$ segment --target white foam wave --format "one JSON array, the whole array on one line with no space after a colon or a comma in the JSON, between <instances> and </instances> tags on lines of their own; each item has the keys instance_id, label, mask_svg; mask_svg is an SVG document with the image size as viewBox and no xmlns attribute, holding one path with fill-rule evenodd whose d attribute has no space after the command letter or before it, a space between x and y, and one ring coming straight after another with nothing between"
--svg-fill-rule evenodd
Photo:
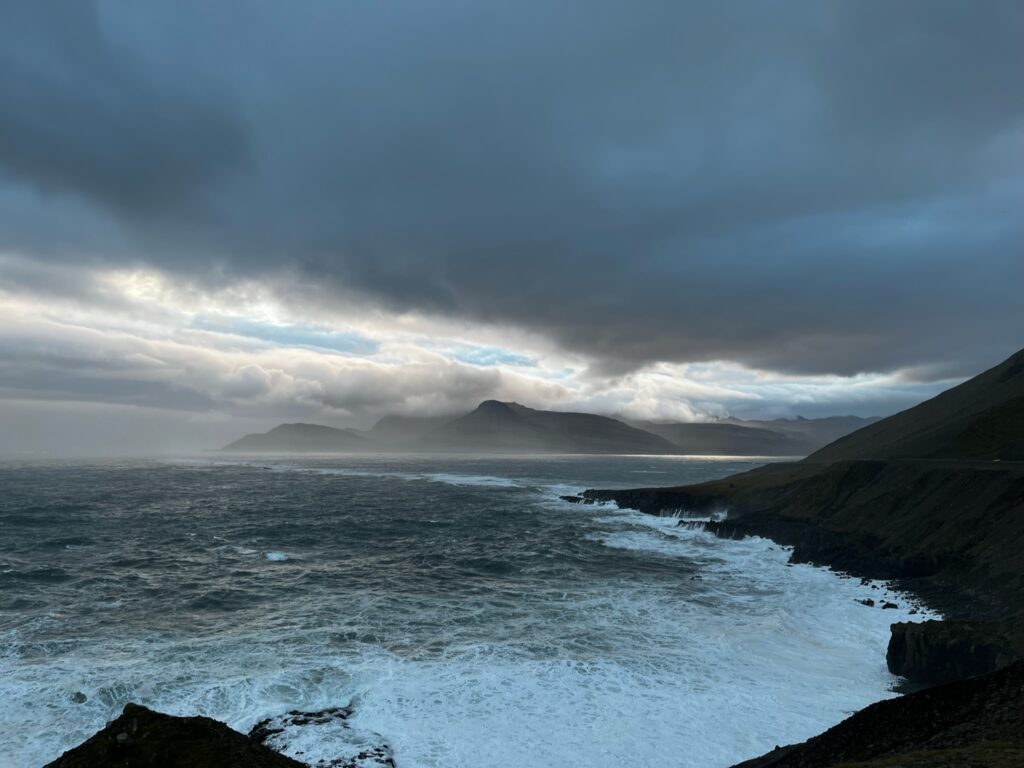
<instances>
[{"instance_id":1,"label":"white foam wave","mask_svg":"<svg viewBox=\"0 0 1024 768\"><path fill-rule=\"evenodd\" d=\"M469 475L445 473L422 474L423 478L431 481L456 486L470 486L504 488L518 487L519 483L512 479L504 477L481 475Z\"/></svg>"},{"instance_id":2,"label":"white foam wave","mask_svg":"<svg viewBox=\"0 0 1024 768\"><path fill-rule=\"evenodd\" d=\"M701 525L687 525L689 517L649 515L631 510L622 510L615 514L594 519L607 529L587 536L610 548L646 552L683 560L699 566L702 581L735 582L738 593L746 593L751 584L756 584L763 591L785 595L786 600L798 600L802 590L813 583L820 598L835 606L843 606L841 613L844 620L857 624L862 617L863 600L870 599L880 604L895 603L898 609L879 609L878 620L870 622L887 631L890 623L901 621L919 621L942 616L936 612L927 610L920 602L890 586L886 581L854 578L805 563L795 564L789 562L792 548L779 545L766 538L750 537L738 540L721 539L705 531Z\"/></svg>"},{"instance_id":3,"label":"white foam wave","mask_svg":"<svg viewBox=\"0 0 1024 768\"><path fill-rule=\"evenodd\" d=\"M521 483L515 479L499 476L455 473L405 472L382 470L377 471L357 468L330 466L312 466L288 462L280 463L271 463L241 460L229 461L217 461L216 464L230 466L252 466L264 468L275 472L298 473L326 476L353 477L373 477L395 479L407 481L427 481L456 486L470 486L500 488L520 487Z\"/></svg>"},{"instance_id":4,"label":"white foam wave","mask_svg":"<svg viewBox=\"0 0 1024 768\"><path fill-rule=\"evenodd\" d=\"M581 535L603 544L610 558L636 556L643 565L680 569L676 586L625 579L598 581L575 587L552 583L550 595L510 596L506 607L491 608L441 596L404 603L389 595L392 613L377 613L343 590L310 595L309 615L320 622L280 622L262 631L229 626L199 639L168 631L98 641L70 637L56 616L46 617L60 643L45 645L18 630L0 631L0 766L40 766L90 736L131 700L174 714L206 714L245 732L259 721L294 709L313 710L354 704L346 725L288 731L289 751L313 763L352 754L353 745L388 742L400 768L520 768L524 766L663 766L667 761L682 768L718 768L821 732L853 711L886 696L893 679L885 669L884 654L891 622L932 617L882 583L863 583L817 567L788 564L789 551L764 539L726 540L678 526L678 519L653 517L610 505L584 506L558 502L557 513L578 516ZM338 617L362 613L379 640L358 644L338 639ZM453 617L468 616L474 626L487 625L487 610L502 611L488 637L462 634ZM490 487L490 475L437 474L432 481ZM544 496L571 495L577 487L547 484ZM409 638L428 626L432 646L426 650ZM859 599L896 602L898 609L868 608ZM270 562L287 559L285 552L265 551ZM692 593L681 586L686 578L696 579ZM428 480L425 472L404 478Z\"/></svg>"},{"instance_id":5,"label":"white foam wave","mask_svg":"<svg viewBox=\"0 0 1024 768\"><path fill-rule=\"evenodd\" d=\"M0 754L0 765L41 765L98 729L129 699L176 714L207 714L245 732L260 720L294 709L313 710L355 702L349 730L329 727L289 733L290 753L330 761L377 733L393 747L396 763L403 768L453 767L514 768L536 765L583 766L663 766L667 754L682 768L725 766L780 744L803 740L883 696L892 680L883 663L889 622L911 619L907 600L879 584L864 584L815 567L787 565L788 552L765 540L722 541L703 533L676 529L674 520L623 513L599 517L606 545L699 564L707 595L683 600L677 593L636 584L609 585L550 598L561 610L555 620L510 613L506 622L507 638L528 637L530 642L495 637L487 642L446 644L447 629L438 629L443 652L427 654L371 647L339 654L329 631L276 630L250 634L224 632L205 640L166 636L128 638L22 664L14 632L0 639L7 655L0 660ZM866 596L896 601L900 609L867 608L856 601Z\"/></svg>"}]
</instances>

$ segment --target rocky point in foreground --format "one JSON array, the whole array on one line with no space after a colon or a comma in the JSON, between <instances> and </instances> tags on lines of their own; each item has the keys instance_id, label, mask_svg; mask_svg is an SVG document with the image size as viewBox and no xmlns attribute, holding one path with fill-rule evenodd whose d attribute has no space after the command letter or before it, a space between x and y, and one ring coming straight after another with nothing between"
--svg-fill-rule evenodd
<instances>
[{"instance_id":1,"label":"rocky point in foreground","mask_svg":"<svg viewBox=\"0 0 1024 768\"><path fill-rule=\"evenodd\" d=\"M304 764L271 750L254 739L233 730L223 723L204 717L174 717L134 704L128 704L121 715L85 742L65 753L44 768L305 768Z\"/></svg>"}]
</instances>

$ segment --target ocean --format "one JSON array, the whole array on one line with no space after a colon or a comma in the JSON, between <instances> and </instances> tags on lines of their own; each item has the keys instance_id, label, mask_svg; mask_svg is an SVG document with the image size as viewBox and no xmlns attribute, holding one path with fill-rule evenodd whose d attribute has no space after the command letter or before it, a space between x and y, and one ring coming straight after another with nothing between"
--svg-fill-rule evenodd
<instances>
[{"instance_id":1,"label":"ocean","mask_svg":"<svg viewBox=\"0 0 1024 768\"><path fill-rule=\"evenodd\" d=\"M890 622L928 618L905 595L818 567L788 564L788 551L763 539L721 540L695 527L610 506L579 506L558 499L589 487L634 487L691 483L753 468L754 460L621 456L458 457L388 456L230 459L206 457L188 459L0 464L0 767L40 767L104 726L129 700L172 714L206 714L245 732L270 717L271 745L309 764L377 766L392 758L399 768L531 768L535 766L723 766L816 734L870 703L893 695L884 657ZM864 606L864 598L897 603L897 609Z\"/></svg>"}]
</instances>

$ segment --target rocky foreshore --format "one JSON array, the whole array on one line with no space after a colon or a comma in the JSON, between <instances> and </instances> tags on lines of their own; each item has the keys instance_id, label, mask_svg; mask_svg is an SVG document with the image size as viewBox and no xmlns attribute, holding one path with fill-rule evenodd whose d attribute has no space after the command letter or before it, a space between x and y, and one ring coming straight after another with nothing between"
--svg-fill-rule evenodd
<instances>
[{"instance_id":1,"label":"rocky foreshore","mask_svg":"<svg viewBox=\"0 0 1024 768\"><path fill-rule=\"evenodd\" d=\"M804 744L784 747L742 764L742 768L824 768L841 765L850 768L911 768L967 766L994 768L1024 765L1024 659L1024 501L1024 464L894 460L771 465L713 482L679 488L587 491L568 500L578 503L612 503L656 515L679 515L681 525L693 526L695 517L706 530L720 537L762 536L792 548L791 560L829 566L856 576L889 580L943 613L947 620L893 624L886 658L890 671L928 689L876 704Z\"/></svg>"},{"instance_id":2,"label":"rocky foreshore","mask_svg":"<svg viewBox=\"0 0 1024 768\"><path fill-rule=\"evenodd\" d=\"M959 676L989 672L1024 655L1024 562L1024 463L966 463L896 460L842 462L825 466L804 463L771 465L721 480L682 488L586 491L574 500L580 503L615 502L620 506L658 515L703 515L710 519L702 527L720 537L762 536L792 549L792 561L818 563L861 577L891 580L957 624L929 622L910 631L895 628L889 662L892 671L918 683L944 682Z\"/></svg>"}]
</instances>

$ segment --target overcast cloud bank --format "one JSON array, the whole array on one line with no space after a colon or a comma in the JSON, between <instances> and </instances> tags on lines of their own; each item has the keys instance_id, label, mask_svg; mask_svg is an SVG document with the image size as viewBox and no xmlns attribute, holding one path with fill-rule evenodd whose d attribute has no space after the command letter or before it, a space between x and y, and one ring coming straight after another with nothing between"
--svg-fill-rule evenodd
<instances>
[{"instance_id":1,"label":"overcast cloud bank","mask_svg":"<svg viewBox=\"0 0 1024 768\"><path fill-rule=\"evenodd\" d=\"M893 412L999 360L1021 346L1024 172L1024 6L1015 2L639 3L312 2L290 7L271 2L142 4L50 1L12 4L0 32L0 417L8 426L0 447L10 451L55 403L93 404L97 423L114 423L126 406L197 420L207 432L221 419L307 418L362 426L385 412L454 412L489 397L647 417Z\"/></svg>"}]
</instances>

